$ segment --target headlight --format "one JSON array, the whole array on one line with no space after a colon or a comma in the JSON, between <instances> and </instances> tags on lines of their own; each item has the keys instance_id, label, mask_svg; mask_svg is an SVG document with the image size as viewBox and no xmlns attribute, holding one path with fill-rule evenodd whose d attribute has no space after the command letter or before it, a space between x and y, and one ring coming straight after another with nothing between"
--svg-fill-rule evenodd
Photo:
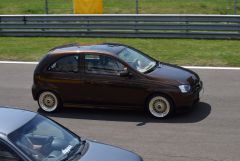
<instances>
[{"instance_id":1,"label":"headlight","mask_svg":"<svg viewBox=\"0 0 240 161\"><path fill-rule=\"evenodd\" d=\"M191 90L191 86L189 85L180 85L179 88L182 93L186 93L190 91Z\"/></svg>"}]
</instances>

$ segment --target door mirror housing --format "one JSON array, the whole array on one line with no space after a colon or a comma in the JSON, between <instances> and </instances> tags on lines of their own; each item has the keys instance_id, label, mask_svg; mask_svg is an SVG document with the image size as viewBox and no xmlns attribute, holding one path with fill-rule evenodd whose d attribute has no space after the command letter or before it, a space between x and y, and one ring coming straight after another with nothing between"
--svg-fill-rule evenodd
<instances>
[{"instance_id":1,"label":"door mirror housing","mask_svg":"<svg viewBox=\"0 0 240 161\"><path fill-rule=\"evenodd\" d=\"M120 76L121 77L126 77L131 75L127 68L123 68L125 69L122 71L121 70L119 74Z\"/></svg>"}]
</instances>

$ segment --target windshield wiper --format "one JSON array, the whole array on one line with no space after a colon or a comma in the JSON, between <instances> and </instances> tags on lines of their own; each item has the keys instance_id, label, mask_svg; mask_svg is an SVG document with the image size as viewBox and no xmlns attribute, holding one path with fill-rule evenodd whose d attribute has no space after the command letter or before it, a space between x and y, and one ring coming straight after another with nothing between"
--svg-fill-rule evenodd
<instances>
[{"instance_id":1,"label":"windshield wiper","mask_svg":"<svg viewBox=\"0 0 240 161\"><path fill-rule=\"evenodd\" d=\"M72 158L74 158L78 155L80 155L81 157L82 153L82 152L85 146L86 142L85 140L82 140L80 145L77 150L78 151L75 151L71 157Z\"/></svg>"}]
</instances>

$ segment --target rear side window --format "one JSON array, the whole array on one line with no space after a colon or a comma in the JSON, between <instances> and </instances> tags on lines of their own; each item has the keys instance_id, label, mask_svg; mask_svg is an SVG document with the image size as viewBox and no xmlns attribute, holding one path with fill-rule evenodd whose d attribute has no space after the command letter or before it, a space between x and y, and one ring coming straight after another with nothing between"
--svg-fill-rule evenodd
<instances>
[{"instance_id":1,"label":"rear side window","mask_svg":"<svg viewBox=\"0 0 240 161\"><path fill-rule=\"evenodd\" d=\"M78 68L79 56L75 55L71 55L69 56L65 56L59 59L48 67L48 71L55 72L69 73L70 72L78 72L79 70Z\"/></svg>"}]
</instances>

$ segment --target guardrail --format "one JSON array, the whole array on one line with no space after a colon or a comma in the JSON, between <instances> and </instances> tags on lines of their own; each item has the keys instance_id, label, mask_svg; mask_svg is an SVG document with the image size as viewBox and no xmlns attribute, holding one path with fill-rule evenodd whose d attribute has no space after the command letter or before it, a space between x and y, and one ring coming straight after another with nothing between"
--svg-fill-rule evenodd
<instances>
[{"instance_id":1,"label":"guardrail","mask_svg":"<svg viewBox=\"0 0 240 161\"><path fill-rule=\"evenodd\" d=\"M78 37L123 37L158 38L187 38L210 39L240 39L240 16L236 15L201 15L155 14L142 14L138 15L126 14L102 15L73 15L68 15L0 15L0 36L55 36Z\"/></svg>"}]
</instances>

